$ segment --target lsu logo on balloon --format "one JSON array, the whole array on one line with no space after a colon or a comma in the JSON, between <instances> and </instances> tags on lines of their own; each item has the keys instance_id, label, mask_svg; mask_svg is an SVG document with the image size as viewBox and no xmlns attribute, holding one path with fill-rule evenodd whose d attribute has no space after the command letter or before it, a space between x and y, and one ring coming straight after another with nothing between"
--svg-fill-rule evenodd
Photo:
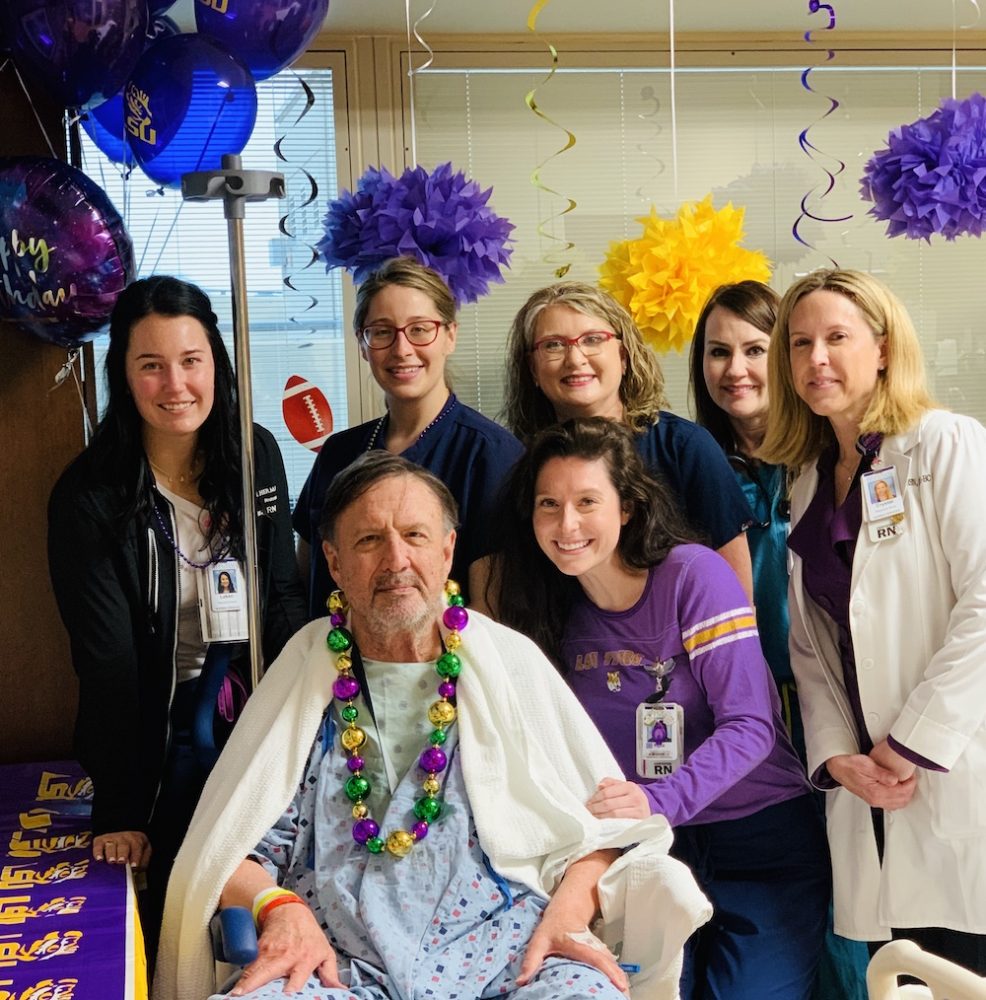
<instances>
[{"instance_id":1,"label":"lsu logo on balloon","mask_svg":"<svg viewBox=\"0 0 986 1000\"><path fill-rule=\"evenodd\" d=\"M129 84L126 91L126 106L125 125L128 133L137 139L150 145L156 145L157 133L153 126L148 94L132 84Z\"/></svg>"}]
</instances>

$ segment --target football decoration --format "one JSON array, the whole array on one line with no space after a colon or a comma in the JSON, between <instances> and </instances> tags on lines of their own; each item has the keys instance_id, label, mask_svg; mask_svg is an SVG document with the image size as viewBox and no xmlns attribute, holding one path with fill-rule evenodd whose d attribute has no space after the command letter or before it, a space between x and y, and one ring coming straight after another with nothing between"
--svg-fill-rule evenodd
<instances>
[{"instance_id":1,"label":"football decoration","mask_svg":"<svg viewBox=\"0 0 986 1000\"><path fill-rule=\"evenodd\" d=\"M333 429L333 420L331 408L323 392L309 381L298 375L292 375L286 382L282 398L282 409L284 421L293 438L306 448L315 452L319 451Z\"/></svg>"}]
</instances>

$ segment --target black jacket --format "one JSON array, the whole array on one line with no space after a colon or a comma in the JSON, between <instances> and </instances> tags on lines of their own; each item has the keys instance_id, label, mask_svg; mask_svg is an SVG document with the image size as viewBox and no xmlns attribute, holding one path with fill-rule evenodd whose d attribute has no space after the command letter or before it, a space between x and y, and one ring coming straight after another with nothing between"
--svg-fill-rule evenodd
<instances>
[{"instance_id":1,"label":"black jacket","mask_svg":"<svg viewBox=\"0 0 986 1000\"><path fill-rule=\"evenodd\" d=\"M79 678L79 707L75 730L76 754L94 781L93 833L123 830L147 830L161 779L170 736L169 714L176 673L178 557L154 516L120 525L119 514L123 501L119 484L95 476L90 454L85 452L69 465L54 487L49 502L48 558L54 593L70 639L73 664ZM287 485L280 453L271 433L255 425L255 488L257 492L257 527L264 661L269 665L293 633L306 621L306 606L296 567ZM153 500L174 538L176 530L173 505L155 490Z\"/></svg>"}]
</instances>

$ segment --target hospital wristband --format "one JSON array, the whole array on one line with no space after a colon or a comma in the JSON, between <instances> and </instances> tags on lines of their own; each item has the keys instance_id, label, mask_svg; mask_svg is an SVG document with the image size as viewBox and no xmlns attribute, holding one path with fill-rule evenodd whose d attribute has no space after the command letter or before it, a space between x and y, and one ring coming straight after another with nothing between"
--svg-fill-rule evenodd
<instances>
[{"instance_id":1,"label":"hospital wristband","mask_svg":"<svg viewBox=\"0 0 986 1000\"><path fill-rule=\"evenodd\" d=\"M266 909L268 903L278 898L289 897L301 900L296 895L288 890L274 886L262 890L256 894L253 901L251 910L255 925L259 927L261 914L264 909Z\"/></svg>"},{"instance_id":2,"label":"hospital wristband","mask_svg":"<svg viewBox=\"0 0 986 1000\"><path fill-rule=\"evenodd\" d=\"M262 931L264 923L271 910L281 905L295 903L304 904L304 900L292 893L287 893L289 894L276 897L264 904L259 911L257 923L258 929Z\"/></svg>"}]
</instances>

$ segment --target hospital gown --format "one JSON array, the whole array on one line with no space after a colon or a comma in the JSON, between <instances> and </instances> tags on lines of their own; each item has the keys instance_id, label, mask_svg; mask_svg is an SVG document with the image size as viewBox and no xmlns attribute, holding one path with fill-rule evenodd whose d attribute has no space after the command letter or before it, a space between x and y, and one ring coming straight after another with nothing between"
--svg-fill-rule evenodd
<instances>
[{"instance_id":1,"label":"hospital gown","mask_svg":"<svg viewBox=\"0 0 986 1000\"><path fill-rule=\"evenodd\" d=\"M535 979L522 988L515 984L527 945L547 902L523 885L506 881L492 870L480 845L466 795L453 727L445 747L450 763L443 775L445 814L403 860L385 853L374 856L353 841L351 805L342 788L349 773L335 734L338 723L331 708L312 752L302 783L290 807L257 848L257 856L281 885L298 893L311 907L336 952L344 990L325 988L313 975L295 997L324 1000L469 1000L508 996L520 1000L625 1000L624 995L597 968L555 957L546 960ZM410 828L414 800L421 795L422 774L414 763L395 789L380 825L382 836L397 828ZM282 1000L285 980L280 979L249 994L250 1000Z\"/></svg>"}]
</instances>

